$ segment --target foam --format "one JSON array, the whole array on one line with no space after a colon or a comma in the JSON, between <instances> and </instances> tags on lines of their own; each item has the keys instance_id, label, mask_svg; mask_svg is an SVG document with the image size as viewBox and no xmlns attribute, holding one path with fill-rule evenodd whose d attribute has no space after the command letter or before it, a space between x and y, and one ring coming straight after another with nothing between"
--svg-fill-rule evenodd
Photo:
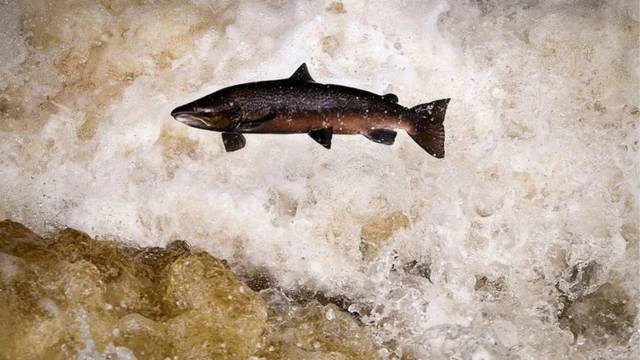
<instances>
[{"instance_id":1,"label":"foam","mask_svg":"<svg viewBox=\"0 0 640 360\"><path fill-rule=\"evenodd\" d=\"M555 316L545 323L545 313L561 311L560 296L581 297L610 281L638 300L638 130L638 8L625 2L547 2L532 4L417 2L388 3L344 2L342 10L329 2L308 4L284 2L160 2L156 5L69 1L54 8L41 1L29 7L14 3L3 6L0 80L1 152L0 213L45 234L67 225L96 236L110 236L148 246L182 238L230 262L235 270L262 269L283 289L303 287L381 306L370 319L372 326L393 317L390 333L381 332L378 339L397 338L423 357L464 349L460 336L440 348L420 345L443 326L476 340L491 329L518 329L514 338L497 335L503 345L524 357L541 357L580 348ZM447 157L441 161L430 158L403 133L390 148L356 137L336 136L329 152L305 136L248 136L246 149L226 155L217 134L188 128L170 119L171 108L223 87L245 81L288 77L304 61L317 81L350 85L381 93L394 92L407 107L445 97L453 98L447 115ZM364 223L386 219L397 211L410 220L381 244L371 260L363 260L360 237ZM393 274L411 259L430 264L432 283ZM489 301L473 287L483 275L489 281ZM456 354L496 355L486 348ZM400 300L389 297L404 288L411 292ZM593 275L583 275L586 264L593 264Z\"/></svg>"}]
</instances>

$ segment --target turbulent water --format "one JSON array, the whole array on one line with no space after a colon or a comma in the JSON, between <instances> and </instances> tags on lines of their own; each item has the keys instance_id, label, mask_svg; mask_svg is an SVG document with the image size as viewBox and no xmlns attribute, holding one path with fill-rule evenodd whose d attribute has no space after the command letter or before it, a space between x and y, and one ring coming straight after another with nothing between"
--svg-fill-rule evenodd
<instances>
[{"instance_id":1,"label":"turbulent water","mask_svg":"<svg viewBox=\"0 0 640 360\"><path fill-rule=\"evenodd\" d=\"M640 68L638 5L633 1L314 1L131 1L106 0L4 1L0 7L0 216L22 223L44 236L69 226L101 239L108 238L144 246L163 246L178 238L227 262L239 278L291 294L314 294L352 314L370 334L382 358L524 359L529 358L635 358L640 350L639 301L638 137ZM451 97L446 119L446 158L432 159L403 132L390 148L356 136L336 136L329 151L304 135L248 135L246 149L226 154L219 134L186 127L168 115L175 107L226 86L244 82L288 77L305 61L315 81L353 86L381 94L395 93L405 107Z\"/></svg>"}]
</instances>

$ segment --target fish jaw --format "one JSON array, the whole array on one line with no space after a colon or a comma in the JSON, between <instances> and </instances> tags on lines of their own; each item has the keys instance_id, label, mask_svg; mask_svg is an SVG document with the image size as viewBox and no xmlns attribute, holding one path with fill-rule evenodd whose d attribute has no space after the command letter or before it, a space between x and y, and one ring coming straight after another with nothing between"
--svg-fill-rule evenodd
<instances>
[{"instance_id":1,"label":"fish jaw","mask_svg":"<svg viewBox=\"0 0 640 360\"><path fill-rule=\"evenodd\" d=\"M198 110L198 108L195 102L180 106L176 108L171 112L171 116L176 120L187 125L195 128L206 129L210 129L211 127L206 118L204 112Z\"/></svg>"},{"instance_id":2,"label":"fish jaw","mask_svg":"<svg viewBox=\"0 0 640 360\"><path fill-rule=\"evenodd\" d=\"M182 123L195 128L206 129L212 129L209 125L205 120L197 116L197 114L189 113L176 113L175 116L172 112L173 117L178 121Z\"/></svg>"},{"instance_id":3,"label":"fish jaw","mask_svg":"<svg viewBox=\"0 0 640 360\"><path fill-rule=\"evenodd\" d=\"M177 116L184 114L196 113L198 112L198 108L196 102L193 102L180 106L176 108L171 112L171 116L177 119Z\"/></svg>"},{"instance_id":4,"label":"fish jaw","mask_svg":"<svg viewBox=\"0 0 640 360\"><path fill-rule=\"evenodd\" d=\"M217 131L224 131L228 129L234 121L234 117L233 114L227 111L218 111L208 108L202 108L197 105L197 102L193 102L176 108L170 113L175 120L192 127L201 129Z\"/></svg>"}]
</instances>

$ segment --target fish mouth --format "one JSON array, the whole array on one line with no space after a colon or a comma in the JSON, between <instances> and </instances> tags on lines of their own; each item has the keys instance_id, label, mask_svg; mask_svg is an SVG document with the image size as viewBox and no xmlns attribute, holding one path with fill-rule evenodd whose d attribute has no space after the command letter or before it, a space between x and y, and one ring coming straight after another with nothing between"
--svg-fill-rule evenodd
<instances>
[{"instance_id":1,"label":"fish mouth","mask_svg":"<svg viewBox=\"0 0 640 360\"><path fill-rule=\"evenodd\" d=\"M209 129L210 125L206 122L201 113L197 111L193 105L189 104L178 107L171 112L171 116L175 118L178 121L192 127L204 129Z\"/></svg>"},{"instance_id":2,"label":"fish mouth","mask_svg":"<svg viewBox=\"0 0 640 360\"><path fill-rule=\"evenodd\" d=\"M203 119L199 117L194 113L178 113L174 115L172 112L173 117L178 121L192 127L204 129L209 129L210 127Z\"/></svg>"},{"instance_id":3,"label":"fish mouth","mask_svg":"<svg viewBox=\"0 0 640 360\"><path fill-rule=\"evenodd\" d=\"M196 107L194 103L188 103L190 104L183 105L176 108L171 112L171 116L175 118L180 115L187 114L193 114L197 113L197 105Z\"/></svg>"}]
</instances>

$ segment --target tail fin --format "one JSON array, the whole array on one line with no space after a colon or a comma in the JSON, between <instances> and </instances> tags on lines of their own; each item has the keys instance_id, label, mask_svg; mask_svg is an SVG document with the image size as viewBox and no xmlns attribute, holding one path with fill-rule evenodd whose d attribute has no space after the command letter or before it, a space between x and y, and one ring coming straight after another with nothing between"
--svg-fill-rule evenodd
<instances>
[{"instance_id":1,"label":"tail fin","mask_svg":"<svg viewBox=\"0 0 640 360\"><path fill-rule=\"evenodd\" d=\"M417 114L413 121L413 131L409 132L410 137L429 154L437 158L443 158L445 154L444 148L445 132L443 123L448 105L450 99L442 99L426 104L421 104L409 109Z\"/></svg>"}]
</instances>

